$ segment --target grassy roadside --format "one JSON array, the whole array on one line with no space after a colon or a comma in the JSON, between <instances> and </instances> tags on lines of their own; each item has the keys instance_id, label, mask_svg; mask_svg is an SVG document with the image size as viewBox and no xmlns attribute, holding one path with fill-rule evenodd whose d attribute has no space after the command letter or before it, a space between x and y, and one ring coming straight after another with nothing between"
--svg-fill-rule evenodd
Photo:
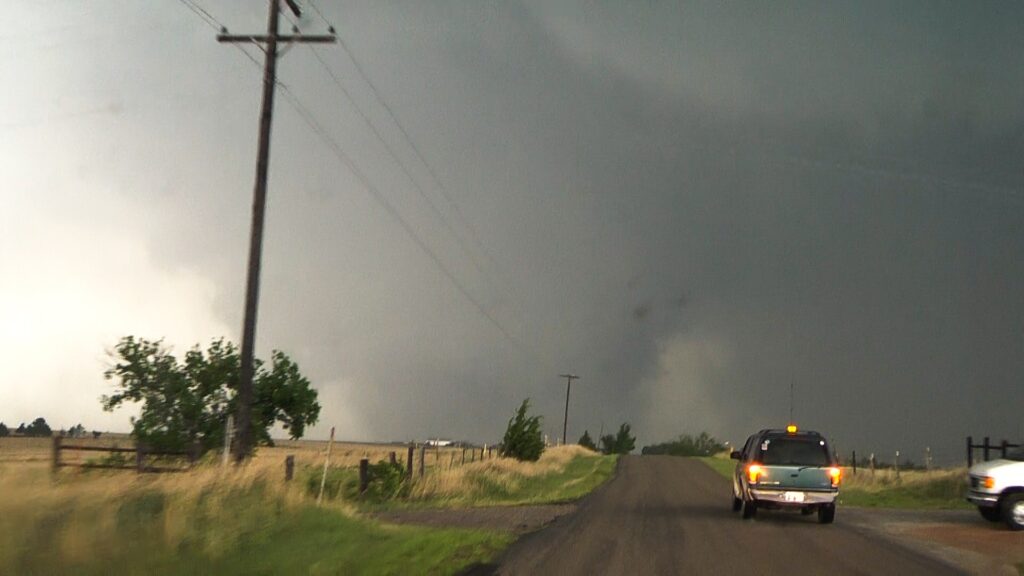
<instances>
[{"instance_id":1,"label":"grassy roadside","mask_svg":"<svg viewBox=\"0 0 1024 576\"><path fill-rule=\"evenodd\" d=\"M407 492L396 498L356 498L357 477L352 470L337 470L330 479L329 494L356 503L357 509L367 511L432 508L458 508L547 504L573 501L587 494L610 478L614 471L617 457L601 455L576 446L566 446L547 449L538 462L520 462L510 459L494 459L436 472L416 481Z\"/></svg>"},{"instance_id":2,"label":"grassy roadside","mask_svg":"<svg viewBox=\"0 0 1024 576\"><path fill-rule=\"evenodd\" d=\"M963 499L966 492L966 471L962 469L925 471L914 470L902 472L899 480L891 470L879 470L873 475L865 470L859 470L857 475L853 475L851 469L844 468L843 482L840 491L839 504L849 506L912 509L968 509L972 507ZM736 462L722 457L700 457L701 461L717 472L728 478L732 477Z\"/></svg>"},{"instance_id":3,"label":"grassy roadside","mask_svg":"<svg viewBox=\"0 0 1024 576\"><path fill-rule=\"evenodd\" d=\"M497 458L447 471L436 471L413 485L401 499L370 505L346 498L344 483L358 481L352 468L332 469L326 502L318 507L310 493L310 477L285 484L277 467L256 465L224 471L214 465L181 475L138 475L122 472L63 470L55 481L42 463L0 463L0 574L147 574L166 575L204 573L229 574L376 574L407 573L452 574L472 564L487 562L513 541L510 534L488 531L386 525L363 517L358 512L376 507L461 507L561 502L580 498L613 474L616 459L569 447L548 450L539 462L523 463Z\"/></svg>"},{"instance_id":4,"label":"grassy roadside","mask_svg":"<svg viewBox=\"0 0 1024 576\"><path fill-rule=\"evenodd\" d=\"M470 564L487 561L511 542L509 535L485 531L389 526L354 516L347 508L336 505L317 507L306 498L258 474L221 474L205 470L191 477L159 478L90 473L64 477L53 484L45 468L18 469L0 468L0 574L149 574L168 575L205 573L228 574L364 574L413 573L452 574Z\"/></svg>"}]
</instances>

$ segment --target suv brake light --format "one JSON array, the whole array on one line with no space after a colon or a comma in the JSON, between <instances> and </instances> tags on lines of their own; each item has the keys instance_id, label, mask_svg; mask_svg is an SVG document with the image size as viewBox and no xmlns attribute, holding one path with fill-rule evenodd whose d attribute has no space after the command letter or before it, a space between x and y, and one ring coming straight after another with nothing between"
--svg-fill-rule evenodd
<instances>
[{"instance_id":1,"label":"suv brake light","mask_svg":"<svg viewBox=\"0 0 1024 576\"><path fill-rule=\"evenodd\" d=\"M758 464L754 463L747 466L747 474L749 482L756 484L759 480L760 477L764 472L763 468Z\"/></svg>"},{"instance_id":2,"label":"suv brake light","mask_svg":"<svg viewBox=\"0 0 1024 576\"><path fill-rule=\"evenodd\" d=\"M838 487L840 483L842 474L842 470L838 467L830 467L828 470L828 474L831 480L832 487Z\"/></svg>"}]
</instances>

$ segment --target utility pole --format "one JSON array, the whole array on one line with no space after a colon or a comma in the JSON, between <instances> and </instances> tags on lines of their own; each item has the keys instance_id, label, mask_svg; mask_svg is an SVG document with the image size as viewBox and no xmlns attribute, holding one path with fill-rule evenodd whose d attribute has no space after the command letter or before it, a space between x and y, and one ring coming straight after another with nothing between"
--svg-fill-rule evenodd
<instances>
[{"instance_id":1,"label":"utility pole","mask_svg":"<svg viewBox=\"0 0 1024 576\"><path fill-rule=\"evenodd\" d=\"M253 438L251 416L253 400L254 347L259 291L259 282L268 174L271 124L276 83L276 67L279 43L332 43L337 41L332 28L330 35L310 36L298 34L284 35L278 34L278 25L281 0L270 0L270 10L266 35L232 35L225 29L216 37L219 43L253 43L264 47L265 59L258 151L252 210L251 229L241 352L241 365L238 395L238 409L235 460L241 463L251 452ZM301 17L301 12L294 0L283 0L297 17Z\"/></svg>"},{"instance_id":2,"label":"utility pole","mask_svg":"<svg viewBox=\"0 0 1024 576\"><path fill-rule=\"evenodd\" d=\"M560 377L567 379L567 387L566 400L565 413L563 425L563 445L568 444L567 439L567 422L569 399L571 384L572 380L581 378L579 376L567 373L565 374L561 374Z\"/></svg>"}]
</instances>

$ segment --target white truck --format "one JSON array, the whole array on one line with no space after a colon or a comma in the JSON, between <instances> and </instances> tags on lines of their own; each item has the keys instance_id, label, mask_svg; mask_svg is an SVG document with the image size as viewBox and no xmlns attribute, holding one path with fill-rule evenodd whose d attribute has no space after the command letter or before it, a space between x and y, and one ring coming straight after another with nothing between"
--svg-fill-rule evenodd
<instances>
[{"instance_id":1,"label":"white truck","mask_svg":"<svg viewBox=\"0 0 1024 576\"><path fill-rule=\"evenodd\" d=\"M1024 448L1018 448L1007 453L1004 457L974 465L968 470L969 482L968 501L977 506L982 516L987 520L994 522L1004 521L1011 530L1024 530Z\"/></svg>"}]
</instances>

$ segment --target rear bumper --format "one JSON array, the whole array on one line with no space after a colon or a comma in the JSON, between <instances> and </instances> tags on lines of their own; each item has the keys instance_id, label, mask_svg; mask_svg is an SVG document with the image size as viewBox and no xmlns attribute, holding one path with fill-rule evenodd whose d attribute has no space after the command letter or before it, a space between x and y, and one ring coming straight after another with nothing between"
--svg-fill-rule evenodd
<instances>
[{"instance_id":1,"label":"rear bumper","mask_svg":"<svg viewBox=\"0 0 1024 576\"><path fill-rule=\"evenodd\" d=\"M997 507L999 503L999 494L981 492L973 490L969 490L966 500L973 504L980 507Z\"/></svg>"},{"instance_id":2,"label":"rear bumper","mask_svg":"<svg viewBox=\"0 0 1024 576\"><path fill-rule=\"evenodd\" d=\"M834 491L813 491L793 490L771 489L755 489L751 488L750 493L754 500L758 502L769 502L779 506L783 506L802 507L810 505L830 504L834 502L838 495L838 490ZM803 495L802 501L795 501L791 498L787 498L787 493L798 493Z\"/></svg>"}]
</instances>

